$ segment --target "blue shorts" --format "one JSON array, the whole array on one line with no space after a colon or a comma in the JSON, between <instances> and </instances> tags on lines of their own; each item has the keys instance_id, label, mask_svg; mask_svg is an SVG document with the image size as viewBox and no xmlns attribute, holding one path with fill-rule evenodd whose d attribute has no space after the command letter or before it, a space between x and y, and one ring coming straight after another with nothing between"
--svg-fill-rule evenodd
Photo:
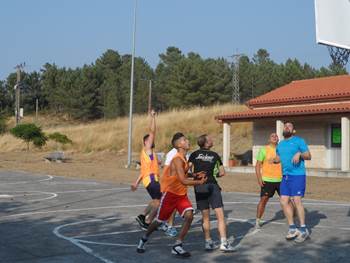
<instances>
[{"instance_id":1,"label":"blue shorts","mask_svg":"<svg viewBox=\"0 0 350 263\"><path fill-rule=\"evenodd\" d=\"M280 185L280 192L281 196L299 196L304 197L306 185L306 176L304 175L291 176L289 175L283 175L282 181Z\"/></svg>"},{"instance_id":2,"label":"blue shorts","mask_svg":"<svg viewBox=\"0 0 350 263\"><path fill-rule=\"evenodd\" d=\"M162 195L162 194L160 190L160 186L159 182L155 181L151 181L149 185L146 188L147 192L148 192L152 199L153 200L155 199L160 200Z\"/></svg>"}]
</instances>

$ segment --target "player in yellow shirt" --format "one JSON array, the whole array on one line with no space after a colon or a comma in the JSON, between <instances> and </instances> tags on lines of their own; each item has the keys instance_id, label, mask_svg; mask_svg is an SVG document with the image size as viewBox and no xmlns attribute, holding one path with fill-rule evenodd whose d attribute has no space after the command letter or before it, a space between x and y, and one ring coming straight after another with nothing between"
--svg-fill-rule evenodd
<instances>
[{"instance_id":1,"label":"player in yellow shirt","mask_svg":"<svg viewBox=\"0 0 350 263\"><path fill-rule=\"evenodd\" d=\"M280 163L274 163L274 159L276 156L276 148L279 141L278 135L275 133L271 133L269 139L269 144L261 148L258 154L255 169L258 183L261 188L260 201L257 207L256 224L256 228L260 228L262 225L262 217L264 213L266 205L269 199L274 196L276 191L280 196L280 183L282 180L282 168Z\"/></svg>"}]
</instances>

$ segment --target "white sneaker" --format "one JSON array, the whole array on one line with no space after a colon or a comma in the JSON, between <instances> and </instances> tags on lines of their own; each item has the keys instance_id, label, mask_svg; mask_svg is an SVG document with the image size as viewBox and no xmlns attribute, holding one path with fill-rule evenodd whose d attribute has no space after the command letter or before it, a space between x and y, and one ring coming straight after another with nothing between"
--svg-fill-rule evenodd
<instances>
[{"instance_id":1,"label":"white sneaker","mask_svg":"<svg viewBox=\"0 0 350 263\"><path fill-rule=\"evenodd\" d=\"M186 258L191 256L191 254L185 250L183 248L182 244L177 244L172 247L172 249L171 253L176 256L179 257Z\"/></svg>"},{"instance_id":2,"label":"white sneaker","mask_svg":"<svg viewBox=\"0 0 350 263\"><path fill-rule=\"evenodd\" d=\"M167 231L168 227L166 223L162 223L157 229L165 232Z\"/></svg>"},{"instance_id":3,"label":"white sneaker","mask_svg":"<svg viewBox=\"0 0 350 263\"><path fill-rule=\"evenodd\" d=\"M305 232L303 232L299 230L299 234L294 240L294 242L298 243L302 243L307 239L308 239L310 235L308 229L306 229Z\"/></svg>"},{"instance_id":4,"label":"white sneaker","mask_svg":"<svg viewBox=\"0 0 350 263\"><path fill-rule=\"evenodd\" d=\"M262 225L263 225L264 221L260 219L256 219L255 229L256 228L257 229L261 229Z\"/></svg>"},{"instance_id":5,"label":"white sneaker","mask_svg":"<svg viewBox=\"0 0 350 263\"><path fill-rule=\"evenodd\" d=\"M147 241L148 240L144 240L142 237L139 241L139 243L137 247L137 252L140 253L144 253L145 251L145 244Z\"/></svg>"},{"instance_id":6,"label":"white sneaker","mask_svg":"<svg viewBox=\"0 0 350 263\"><path fill-rule=\"evenodd\" d=\"M175 227L169 226L168 225L167 231L166 229L165 234L171 237L175 237L177 235L177 231Z\"/></svg>"},{"instance_id":7,"label":"white sneaker","mask_svg":"<svg viewBox=\"0 0 350 263\"><path fill-rule=\"evenodd\" d=\"M226 242L225 243L221 243L220 247L220 251L225 252L233 252L237 251L235 247L233 247L230 243Z\"/></svg>"},{"instance_id":8,"label":"white sneaker","mask_svg":"<svg viewBox=\"0 0 350 263\"><path fill-rule=\"evenodd\" d=\"M300 233L300 231L296 228L294 229L289 229L287 234L285 238L287 239L285 240L291 241L289 240L294 240Z\"/></svg>"},{"instance_id":9,"label":"white sneaker","mask_svg":"<svg viewBox=\"0 0 350 263\"><path fill-rule=\"evenodd\" d=\"M205 250L208 251L212 251L218 248L219 246L215 244L212 240L208 240L210 241L205 241Z\"/></svg>"}]
</instances>

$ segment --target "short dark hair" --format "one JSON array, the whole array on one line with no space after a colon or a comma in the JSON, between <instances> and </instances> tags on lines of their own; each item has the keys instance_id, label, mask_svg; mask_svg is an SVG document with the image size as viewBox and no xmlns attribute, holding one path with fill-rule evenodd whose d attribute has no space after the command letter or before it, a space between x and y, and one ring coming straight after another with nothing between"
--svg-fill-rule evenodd
<instances>
[{"instance_id":1,"label":"short dark hair","mask_svg":"<svg viewBox=\"0 0 350 263\"><path fill-rule=\"evenodd\" d=\"M149 134L145 134L147 135L144 135L143 139L143 143L145 143L147 139L148 139L150 135Z\"/></svg>"},{"instance_id":2,"label":"short dark hair","mask_svg":"<svg viewBox=\"0 0 350 263\"><path fill-rule=\"evenodd\" d=\"M180 132L178 132L174 134L172 138L171 143L174 148L178 148L176 146L176 142L182 137L184 137L184 134Z\"/></svg>"},{"instance_id":3,"label":"short dark hair","mask_svg":"<svg viewBox=\"0 0 350 263\"><path fill-rule=\"evenodd\" d=\"M291 123L293 125L293 129L295 129L295 125L294 122L290 121L284 121L284 124Z\"/></svg>"},{"instance_id":4,"label":"short dark hair","mask_svg":"<svg viewBox=\"0 0 350 263\"><path fill-rule=\"evenodd\" d=\"M207 134L202 134L204 135L199 136L197 140L197 143L200 148L203 148L204 147L206 142L207 142Z\"/></svg>"},{"instance_id":5,"label":"short dark hair","mask_svg":"<svg viewBox=\"0 0 350 263\"><path fill-rule=\"evenodd\" d=\"M150 134L146 134L143 138L143 144L145 145L146 140L150 137ZM153 141L151 148L154 149L155 147L155 145Z\"/></svg>"}]
</instances>

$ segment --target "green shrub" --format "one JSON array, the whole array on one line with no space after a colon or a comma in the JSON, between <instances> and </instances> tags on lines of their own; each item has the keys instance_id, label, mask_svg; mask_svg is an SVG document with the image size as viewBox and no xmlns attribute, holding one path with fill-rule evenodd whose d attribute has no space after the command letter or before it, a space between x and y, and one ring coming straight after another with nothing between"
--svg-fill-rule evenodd
<instances>
[{"instance_id":1,"label":"green shrub","mask_svg":"<svg viewBox=\"0 0 350 263\"><path fill-rule=\"evenodd\" d=\"M65 135L58 132L54 132L56 133L49 134L48 137L51 141L52 140L56 142L56 144L67 145L65 144L71 144L73 143L71 139L70 139ZM59 147L56 145L56 149L57 148Z\"/></svg>"},{"instance_id":2,"label":"green shrub","mask_svg":"<svg viewBox=\"0 0 350 263\"><path fill-rule=\"evenodd\" d=\"M14 136L20 139L21 139L27 143L27 149L29 152L29 146L30 142L32 142L34 146L40 148L45 145L48 139L42 131L41 128L32 123L28 123L30 124L20 124L10 130L10 133Z\"/></svg>"}]
</instances>

